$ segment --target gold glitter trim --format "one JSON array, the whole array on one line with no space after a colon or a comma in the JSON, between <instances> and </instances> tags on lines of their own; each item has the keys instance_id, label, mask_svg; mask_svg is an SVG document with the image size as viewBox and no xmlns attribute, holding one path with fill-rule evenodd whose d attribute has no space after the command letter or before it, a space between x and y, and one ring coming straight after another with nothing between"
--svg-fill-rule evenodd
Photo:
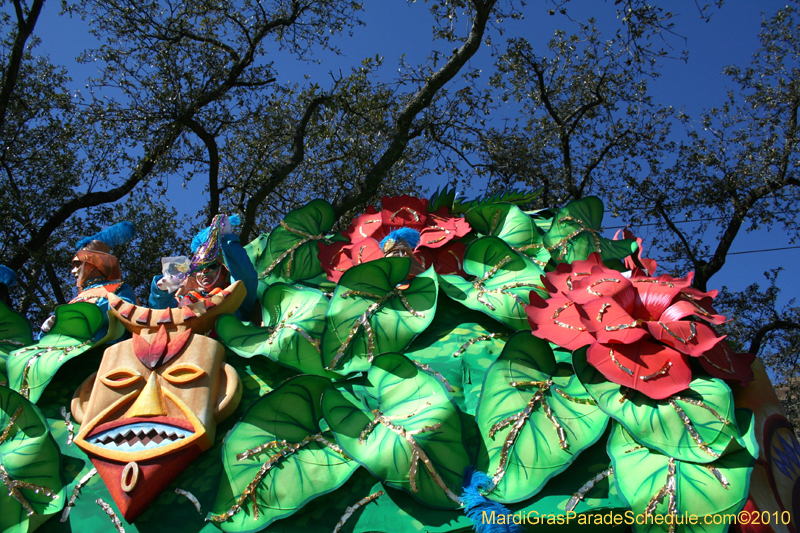
<instances>
[{"instance_id":1,"label":"gold glitter trim","mask_svg":"<svg viewBox=\"0 0 800 533\"><path fill-rule=\"evenodd\" d=\"M620 283L621 281L616 278L605 278L596 281L591 284L587 287L586 292L594 295L600 297L604 295L591 289L602 283L609 282Z\"/></svg>"},{"instance_id":2,"label":"gold glitter trim","mask_svg":"<svg viewBox=\"0 0 800 533\"><path fill-rule=\"evenodd\" d=\"M25 510L28 516L37 514L31 505L23 495L22 488L31 491L37 494L40 493L54 500L58 498L57 494L46 487L37 485L22 481L14 480L10 477L3 464L0 464L0 481L5 485L8 490L8 495L14 498Z\"/></svg>"},{"instance_id":3,"label":"gold glitter trim","mask_svg":"<svg viewBox=\"0 0 800 533\"><path fill-rule=\"evenodd\" d=\"M672 282L667 282L659 280L648 278L644 278L646 279L637 279L631 280L633 284L634 283L648 283L665 285L671 288L674 288L674 284L670 283Z\"/></svg>"},{"instance_id":4,"label":"gold glitter trim","mask_svg":"<svg viewBox=\"0 0 800 533\"><path fill-rule=\"evenodd\" d=\"M727 479L718 468L715 467L711 464L706 464L705 466L709 471L717 480L721 484L725 490L729 490L730 483Z\"/></svg>"},{"instance_id":5,"label":"gold glitter trim","mask_svg":"<svg viewBox=\"0 0 800 533\"><path fill-rule=\"evenodd\" d=\"M361 507L367 504L385 494L384 490L380 490L360 500L355 504L346 508L345 512L335 527L332 533L339 533L341 528L353 514L356 511Z\"/></svg>"},{"instance_id":6,"label":"gold glitter trim","mask_svg":"<svg viewBox=\"0 0 800 533\"><path fill-rule=\"evenodd\" d=\"M125 530L122 525L119 519L113 509L102 499L98 498L95 502L97 504L104 510L111 520L113 524L119 533L125 533Z\"/></svg>"},{"instance_id":7,"label":"gold glitter trim","mask_svg":"<svg viewBox=\"0 0 800 533\"><path fill-rule=\"evenodd\" d=\"M668 465L667 481L657 494L652 497L645 509L643 514L647 517L651 516L655 511L658 505L663 501L664 497L668 497L668 503L667 514L677 515L676 488L676 481L675 477L676 469L674 458L669 458ZM671 533L675 531L675 520L668 526L668 531Z\"/></svg>"},{"instance_id":8,"label":"gold glitter trim","mask_svg":"<svg viewBox=\"0 0 800 533\"><path fill-rule=\"evenodd\" d=\"M587 405L591 405L593 406L597 405L596 402L591 399L584 399L576 398L566 393L560 389L554 386L550 388L561 396L569 401L580 404Z\"/></svg>"},{"instance_id":9,"label":"gold glitter trim","mask_svg":"<svg viewBox=\"0 0 800 533\"><path fill-rule=\"evenodd\" d=\"M418 462L422 462L432 479L453 502L460 503L460 499L447 485L435 469L431 461L414 437L419 434L437 430L441 427L441 422L414 430L407 430L402 426L391 422L395 420L408 419L414 416L430 405L428 402L413 413L405 415L386 416L378 409L372 410L373 420L369 422L359 437L359 443L363 444L369 434L379 423L404 439L412 450L409 472L409 482L412 492L419 492L416 483L416 476L418 469Z\"/></svg>"},{"instance_id":10,"label":"gold glitter trim","mask_svg":"<svg viewBox=\"0 0 800 533\"><path fill-rule=\"evenodd\" d=\"M685 345L690 341L697 337L696 327L694 321L689 321L691 333L689 337L685 339L681 337L677 334L673 332L662 322L658 320L658 324L671 336L680 342Z\"/></svg>"},{"instance_id":11,"label":"gold glitter trim","mask_svg":"<svg viewBox=\"0 0 800 533\"><path fill-rule=\"evenodd\" d=\"M63 523L67 521L71 508L74 506L82 488L92 477L98 473L94 467L77 483L73 490L73 492L62 513L60 521Z\"/></svg>"},{"instance_id":12,"label":"gold glitter trim","mask_svg":"<svg viewBox=\"0 0 800 533\"><path fill-rule=\"evenodd\" d=\"M293 454L313 440L313 436L308 436L299 443L294 443L290 444L286 441L273 441L243 453L237 455L237 460L242 460L255 454L255 450L261 451L268 448L284 447L274 454L270 456L267 460L261 467L254 478L247 486L231 508L227 512L216 515L211 514L207 520L220 523L226 521L241 511L244 503L248 499L251 501L254 520L258 520L260 511L258 505L256 497L256 490L263 478L281 459Z\"/></svg>"},{"instance_id":13,"label":"gold glitter trim","mask_svg":"<svg viewBox=\"0 0 800 533\"><path fill-rule=\"evenodd\" d=\"M625 454L634 452L645 448L643 445L638 445L631 448L629 449L624 452Z\"/></svg>"},{"instance_id":14,"label":"gold glitter trim","mask_svg":"<svg viewBox=\"0 0 800 533\"><path fill-rule=\"evenodd\" d=\"M301 327L296 324L287 322L300 307L298 304L294 309L289 311L285 317L275 326L268 326L267 329L272 331L266 342L268 345L272 345L277 338L278 334L284 329L289 329L299 334L319 353L321 353L320 344L320 340L314 338L306 331Z\"/></svg>"},{"instance_id":15,"label":"gold glitter trim","mask_svg":"<svg viewBox=\"0 0 800 533\"><path fill-rule=\"evenodd\" d=\"M602 316L611 305L610 303L606 302L601 306L600 310L599 310L596 318L597 322L602 322Z\"/></svg>"},{"instance_id":16,"label":"gold glitter trim","mask_svg":"<svg viewBox=\"0 0 800 533\"><path fill-rule=\"evenodd\" d=\"M392 214L390 218L390 222L393 222L396 216L400 213L405 211L413 216L415 222L420 222L420 214L416 211L406 206L404 206Z\"/></svg>"},{"instance_id":17,"label":"gold glitter trim","mask_svg":"<svg viewBox=\"0 0 800 533\"><path fill-rule=\"evenodd\" d=\"M587 328L583 326L578 326L578 327L567 324L558 320L557 319L563 311L575 304L576 303L572 301L568 301L568 302L556 310L552 316L553 322L556 325L564 328L582 332L582 331L586 331Z\"/></svg>"},{"instance_id":18,"label":"gold glitter trim","mask_svg":"<svg viewBox=\"0 0 800 533\"><path fill-rule=\"evenodd\" d=\"M556 259L556 261L560 261L568 253L567 245L571 239L584 232L589 232L593 238L597 253L598 252L602 252L601 247L600 240L597 234L597 230L588 227L581 219L570 216L565 216L557 220L561 223L569 221L576 223L579 227L579 229L574 231L563 238L555 244L547 248L550 252L559 249L559 254Z\"/></svg>"},{"instance_id":19,"label":"gold glitter trim","mask_svg":"<svg viewBox=\"0 0 800 533\"><path fill-rule=\"evenodd\" d=\"M296 243L282 254L259 275L259 278L264 278L270 274L288 255L289 258L286 271L288 277L290 276L294 258L295 251L302 245L313 241L326 240L324 235L313 235L291 227L282 220L279 223L280 226L289 232L304 237Z\"/></svg>"},{"instance_id":20,"label":"gold glitter trim","mask_svg":"<svg viewBox=\"0 0 800 533\"><path fill-rule=\"evenodd\" d=\"M0 436L0 445L4 443L8 438L12 429L23 410L23 406L20 405L9 420L7 425Z\"/></svg>"},{"instance_id":21,"label":"gold glitter trim","mask_svg":"<svg viewBox=\"0 0 800 533\"><path fill-rule=\"evenodd\" d=\"M609 349L609 355L612 361L615 365L626 373L630 376L633 376L633 370L621 364L614 354L614 349ZM619 401L622 403L625 397Z\"/></svg>"},{"instance_id":22,"label":"gold glitter trim","mask_svg":"<svg viewBox=\"0 0 800 533\"><path fill-rule=\"evenodd\" d=\"M652 379L656 378L667 373L672 366L672 362L668 361L662 366L662 368L655 372L651 374L643 376L639 376L639 379L643 381L648 381Z\"/></svg>"},{"instance_id":23,"label":"gold glitter trim","mask_svg":"<svg viewBox=\"0 0 800 533\"><path fill-rule=\"evenodd\" d=\"M731 422L723 417L714 409L703 402L695 399L682 397L677 395L672 397L675 401L682 401L690 404L707 410L708 411L721 422L726 425L729 425Z\"/></svg>"},{"instance_id":24,"label":"gold glitter trim","mask_svg":"<svg viewBox=\"0 0 800 533\"><path fill-rule=\"evenodd\" d=\"M675 409L688 433L702 451L711 456L717 458L721 456L710 448L706 442L701 437L697 431L686 413L676 402L674 396L668 399L669 405Z\"/></svg>"},{"instance_id":25,"label":"gold glitter trim","mask_svg":"<svg viewBox=\"0 0 800 533\"><path fill-rule=\"evenodd\" d=\"M74 435L74 427L72 422L70 419L70 414L63 405L60 409L61 414L65 421L65 426L68 432L68 435L66 443L67 445L71 445L73 441Z\"/></svg>"},{"instance_id":26,"label":"gold glitter trim","mask_svg":"<svg viewBox=\"0 0 800 533\"><path fill-rule=\"evenodd\" d=\"M445 387L449 392L453 392L454 390L452 386L446 378L442 374L426 364L421 363L415 360L413 361L415 365L421 369L429 373L433 374L436 378L440 380Z\"/></svg>"},{"instance_id":27,"label":"gold glitter trim","mask_svg":"<svg viewBox=\"0 0 800 533\"><path fill-rule=\"evenodd\" d=\"M458 357L464 353L468 348L478 342L489 340L495 338L501 338L509 336L508 334L504 333L490 333L492 334L483 335L471 339L465 343L454 353L452 357Z\"/></svg>"},{"instance_id":28,"label":"gold glitter trim","mask_svg":"<svg viewBox=\"0 0 800 533\"><path fill-rule=\"evenodd\" d=\"M409 313L418 318L424 318L425 315L413 309L405 297L403 290L398 287L382 296L377 294L360 291L346 290L340 296L344 298L355 296L366 298L376 299L377 301L370 305L360 317L358 318L340 347L331 362L326 368L328 370L334 370L338 366L340 361L344 356L352 341L362 327L366 335L367 345L367 360L371 363L375 355L375 340L373 331L369 320L384 304L395 296L399 296L401 302Z\"/></svg>"},{"instance_id":29,"label":"gold glitter trim","mask_svg":"<svg viewBox=\"0 0 800 533\"><path fill-rule=\"evenodd\" d=\"M362 237L367 238L368 236L363 231L363 225L366 224L376 223L381 223L383 219L372 219L365 221L359 225L359 233L360 233Z\"/></svg>"},{"instance_id":30,"label":"gold glitter trim","mask_svg":"<svg viewBox=\"0 0 800 533\"><path fill-rule=\"evenodd\" d=\"M194 495L187 491L183 490L179 488L176 488L175 491L176 494L185 496L195 507L199 514L202 514L202 508L200 503Z\"/></svg>"},{"instance_id":31,"label":"gold glitter trim","mask_svg":"<svg viewBox=\"0 0 800 533\"><path fill-rule=\"evenodd\" d=\"M613 475L613 467L609 467L608 469L599 473L585 484L575 493L573 495L567 503L564 510L568 513L574 510L578 503L583 500L586 494L598 483L609 476Z\"/></svg>"}]
</instances>

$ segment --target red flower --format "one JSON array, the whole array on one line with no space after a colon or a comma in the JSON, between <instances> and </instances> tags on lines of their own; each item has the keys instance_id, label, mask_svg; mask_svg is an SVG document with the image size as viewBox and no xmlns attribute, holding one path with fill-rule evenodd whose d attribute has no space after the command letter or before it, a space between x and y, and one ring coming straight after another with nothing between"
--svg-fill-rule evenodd
<instances>
[{"instance_id":1,"label":"red flower","mask_svg":"<svg viewBox=\"0 0 800 533\"><path fill-rule=\"evenodd\" d=\"M446 208L441 208L432 214L427 211L428 200L403 195L396 197L383 197L382 202L383 208L380 212L372 206L368 207L365 213L356 217L348 228L342 233L351 243L334 243L330 245L319 242L319 258L329 280L337 282L345 270L357 264L384 257L378 243L392 231L404 227L414 229L420 233L420 240L413 252L414 258L426 269L432 266L437 273L466 275L462 269L465 246L455 241L468 234L471 228L464 218L451 216ZM365 249L360 248L365 241L373 241Z\"/></svg>"},{"instance_id":2,"label":"red flower","mask_svg":"<svg viewBox=\"0 0 800 533\"><path fill-rule=\"evenodd\" d=\"M375 239L369 238L354 244L343 242L337 242L330 245L323 245L320 241L319 245L320 251L318 256L322 264L326 271L328 279L337 283L344 272L353 266L384 257L379 244Z\"/></svg>"},{"instance_id":3,"label":"red flower","mask_svg":"<svg viewBox=\"0 0 800 533\"><path fill-rule=\"evenodd\" d=\"M726 319L714 311L710 304L716 293L704 293L690 287L692 275L679 279L664 275L654 278L637 271L629 278L602 265L599 254L594 253L585 261L562 264L541 279L552 297L546 301L533 291L530 296L530 304L526 309L534 335L571 350L588 345L587 360L609 380L639 391L655 399L666 398L688 387L692 377L687 357L696 357L712 376L747 381L752 378L747 357L734 356L719 346L726 344L707 323L720 324Z\"/></svg>"}]
</instances>

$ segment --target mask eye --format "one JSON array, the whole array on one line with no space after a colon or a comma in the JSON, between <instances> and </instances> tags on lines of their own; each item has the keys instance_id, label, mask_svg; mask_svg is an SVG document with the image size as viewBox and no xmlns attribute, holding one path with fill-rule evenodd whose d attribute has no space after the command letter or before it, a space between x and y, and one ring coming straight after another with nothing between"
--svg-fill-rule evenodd
<instances>
[{"instance_id":1,"label":"mask eye","mask_svg":"<svg viewBox=\"0 0 800 533\"><path fill-rule=\"evenodd\" d=\"M131 385L142 378L141 374L129 368L123 367L121 368L117 368L106 374L100 378L101 382L112 388L122 388Z\"/></svg>"},{"instance_id":2,"label":"mask eye","mask_svg":"<svg viewBox=\"0 0 800 533\"><path fill-rule=\"evenodd\" d=\"M206 374L204 370L194 364L188 363L182 363L170 367L160 375L169 382L175 384L183 384L199 378Z\"/></svg>"}]
</instances>

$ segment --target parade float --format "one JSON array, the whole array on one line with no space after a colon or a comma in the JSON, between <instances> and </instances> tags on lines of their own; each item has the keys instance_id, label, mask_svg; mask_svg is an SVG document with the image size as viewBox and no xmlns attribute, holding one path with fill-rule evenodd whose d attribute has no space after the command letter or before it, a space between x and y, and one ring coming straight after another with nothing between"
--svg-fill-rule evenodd
<instances>
[{"instance_id":1,"label":"parade float","mask_svg":"<svg viewBox=\"0 0 800 533\"><path fill-rule=\"evenodd\" d=\"M324 200L314 200L244 247L258 280L248 293L258 299L254 312L240 312L247 291L242 280L160 310L121 298L118 286L56 309L48 330L36 341L26 320L0 302L0 440L0 532L42 531L369 532L530 531L797 531L800 514L800 445L786 420L762 364L750 354L737 354L715 328L726 320L713 309L715 293L692 289L690 272L681 279L658 273L632 234L618 240L602 236L603 203L591 196L556 210L523 211L534 195L512 192L466 203L447 190L427 200L405 196L383 199L381 208L369 208L336 234L333 208ZM220 245L226 232L211 227L194 258Z\"/></svg>"}]
</instances>

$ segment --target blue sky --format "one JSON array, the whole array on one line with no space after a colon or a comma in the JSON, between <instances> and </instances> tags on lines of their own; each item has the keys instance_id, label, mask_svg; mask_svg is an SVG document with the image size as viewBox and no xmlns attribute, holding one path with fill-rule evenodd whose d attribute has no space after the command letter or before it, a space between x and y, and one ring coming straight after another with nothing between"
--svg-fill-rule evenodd
<instances>
[{"instance_id":1,"label":"blue sky","mask_svg":"<svg viewBox=\"0 0 800 533\"><path fill-rule=\"evenodd\" d=\"M677 53L681 48L689 51L689 61L667 60L662 62L661 76L650 84L656 102L677 107L696 117L704 109L720 104L732 83L721 71L726 64L746 65L759 44L757 39L763 11L768 17L784 4L773 0L727 0L722 9L714 9L709 23L699 18L695 0L673 0L663 3L676 13L676 31L687 40L670 37ZM320 64L311 64L274 57L284 80L308 83L305 76L322 84L329 80L328 72L341 70L346 72L366 57L384 56L383 75L390 79L396 71L401 54L409 64L422 63L435 45L430 40L431 21L427 14L428 5L422 2L408 3L403 0L367 0L361 19L366 22L366 27L357 27L353 37L342 37L335 41L344 53L340 56L326 53L317 54ZM711 288L726 285L733 289L741 289L754 281L763 282L762 271L777 266L785 267L780 284L784 289L783 301L800 294L800 284L797 266L800 262L800 249L737 255L736 252L791 246L788 237L779 227L770 232L763 230L740 236L736 241L724 269L712 279ZM95 73L95 65L77 65L73 60L84 48L94 45L83 22L58 15L58 4L51 2L46 4L35 33L43 40L39 50L50 55L52 62L66 66L73 78L75 90L84 90L85 79ZM524 21L505 21L506 36L524 36L543 52L555 28L568 26L563 15L547 15L548 4L540 0L531 0ZM600 27L614 22L613 2L588 1L568 4L575 19L597 16ZM492 61L488 48L484 47L471 62L489 72ZM194 200L175 206L184 212L193 214ZM606 218L608 227L624 225L620 219ZM642 227L646 248L649 233ZM453 45L437 45L449 51ZM457 22L466 28L467 20Z\"/></svg>"}]
</instances>

